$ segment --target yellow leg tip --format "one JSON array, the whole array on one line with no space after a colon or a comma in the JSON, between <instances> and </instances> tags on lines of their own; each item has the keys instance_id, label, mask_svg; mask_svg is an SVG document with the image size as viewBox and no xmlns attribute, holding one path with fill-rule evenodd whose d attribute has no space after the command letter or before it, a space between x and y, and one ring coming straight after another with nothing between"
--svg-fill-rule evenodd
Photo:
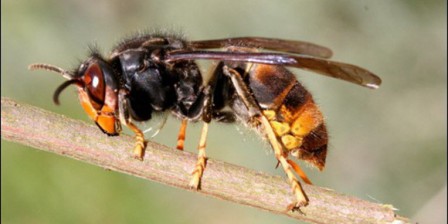
<instances>
[{"instance_id":1,"label":"yellow leg tip","mask_svg":"<svg viewBox=\"0 0 448 224\"><path fill-rule=\"evenodd\" d=\"M197 176L192 176L194 177L190 180L189 187L190 189L195 190L199 190L199 178L195 177Z\"/></svg>"},{"instance_id":2,"label":"yellow leg tip","mask_svg":"<svg viewBox=\"0 0 448 224\"><path fill-rule=\"evenodd\" d=\"M138 155L134 154L133 157L135 159L141 161L143 161L143 156L142 155Z\"/></svg>"},{"instance_id":3,"label":"yellow leg tip","mask_svg":"<svg viewBox=\"0 0 448 224\"><path fill-rule=\"evenodd\" d=\"M137 159L138 160L143 161L144 155L144 143L143 146L139 144L140 145L137 145L134 149L133 154L133 158Z\"/></svg>"}]
</instances>

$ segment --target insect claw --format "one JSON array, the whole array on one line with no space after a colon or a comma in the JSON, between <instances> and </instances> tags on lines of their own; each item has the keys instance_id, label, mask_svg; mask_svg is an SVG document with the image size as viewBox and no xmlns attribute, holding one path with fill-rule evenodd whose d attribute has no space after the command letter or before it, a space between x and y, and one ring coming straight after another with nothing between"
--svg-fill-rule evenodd
<instances>
[{"instance_id":1,"label":"insect claw","mask_svg":"<svg viewBox=\"0 0 448 224\"><path fill-rule=\"evenodd\" d=\"M277 163L275 167L276 170L279 166L280 164L280 161L277 161Z\"/></svg>"},{"instance_id":2,"label":"insect claw","mask_svg":"<svg viewBox=\"0 0 448 224\"><path fill-rule=\"evenodd\" d=\"M298 212L302 214L302 215L306 215L305 214L301 209L301 207L304 207L308 205L308 202L304 201L300 202L296 202L292 203L289 205L288 205L287 209L288 213L289 211L294 212Z\"/></svg>"}]
</instances>

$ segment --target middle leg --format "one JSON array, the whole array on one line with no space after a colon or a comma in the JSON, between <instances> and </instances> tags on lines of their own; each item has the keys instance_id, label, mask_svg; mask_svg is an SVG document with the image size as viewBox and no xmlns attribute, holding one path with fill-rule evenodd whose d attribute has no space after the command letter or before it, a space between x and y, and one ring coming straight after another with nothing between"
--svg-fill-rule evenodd
<instances>
[{"instance_id":1,"label":"middle leg","mask_svg":"<svg viewBox=\"0 0 448 224\"><path fill-rule=\"evenodd\" d=\"M179 150L183 151L184 149L184 144L186 136L186 130L188 121L187 119L183 119L181 125L178 135L177 147L175 147Z\"/></svg>"},{"instance_id":2,"label":"middle leg","mask_svg":"<svg viewBox=\"0 0 448 224\"><path fill-rule=\"evenodd\" d=\"M208 131L208 123L204 123L202 128L200 140L198 148L198 158L194 171L192 172L193 176L189 184L190 188L195 189L199 189L201 180L206 164L206 160L207 160L205 152L206 144L206 139Z\"/></svg>"}]
</instances>

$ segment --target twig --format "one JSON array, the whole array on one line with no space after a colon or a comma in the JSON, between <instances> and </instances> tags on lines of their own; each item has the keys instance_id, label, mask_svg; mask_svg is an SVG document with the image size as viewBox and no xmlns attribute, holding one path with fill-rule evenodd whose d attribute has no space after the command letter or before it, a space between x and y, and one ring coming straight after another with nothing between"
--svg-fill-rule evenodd
<instances>
[{"instance_id":1,"label":"twig","mask_svg":"<svg viewBox=\"0 0 448 224\"><path fill-rule=\"evenodd\" d=\"M174 150L160 144L149 142L147 146L144 162L132 158L129 150L133 148L134 141L130 136L108 137L99 131L97 127L28 105L20 104L10 99L2 97L1 104L1 137L6 140L16 142L61 155L76 159L108 169L188 190L188 184L191 177L191 172L196 162L196 154ZM266 174L216 160L209 159L202 181L200 193L233 202L247 205L312 223L388 223L392 222L407 223L407 219L396 215L391 206L369 202L354 197L341 194L331 190L303 184L310 200L309 205L300 210L304 213L286 211L286 207L292 202L293 198L289 185L284 178Z\"/></svg>"}]
</instances>

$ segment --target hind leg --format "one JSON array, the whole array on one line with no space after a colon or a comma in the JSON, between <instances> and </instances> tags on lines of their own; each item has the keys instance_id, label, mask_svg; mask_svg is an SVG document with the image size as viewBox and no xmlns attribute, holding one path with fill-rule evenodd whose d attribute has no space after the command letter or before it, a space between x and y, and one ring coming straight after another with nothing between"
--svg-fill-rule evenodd
<instances>
[{"instance_id":1,"label":"hind leg","mask_svg":"<svg viewBox=\"0 0 448 224\"><path fill-rule=\"evenodd\" d=\"M269 121L262 112L255 100L249 91L240 74L235 70L226 66L223 66L223 73L230 78L235 88L237 93L247 108L250 117L253 121L257 121L262 127L264 132L268 139L274 151L277 160L278 160L287 176L294 194L296 198L295 202L288 206L288 210L293 210L298 209L302 206L306 206L309 200L304 191L300 183L294 174L294 167L288 161L287 156L283 151L282 145L278 140L272 127Z\"/></svg>"}]
</instances>

